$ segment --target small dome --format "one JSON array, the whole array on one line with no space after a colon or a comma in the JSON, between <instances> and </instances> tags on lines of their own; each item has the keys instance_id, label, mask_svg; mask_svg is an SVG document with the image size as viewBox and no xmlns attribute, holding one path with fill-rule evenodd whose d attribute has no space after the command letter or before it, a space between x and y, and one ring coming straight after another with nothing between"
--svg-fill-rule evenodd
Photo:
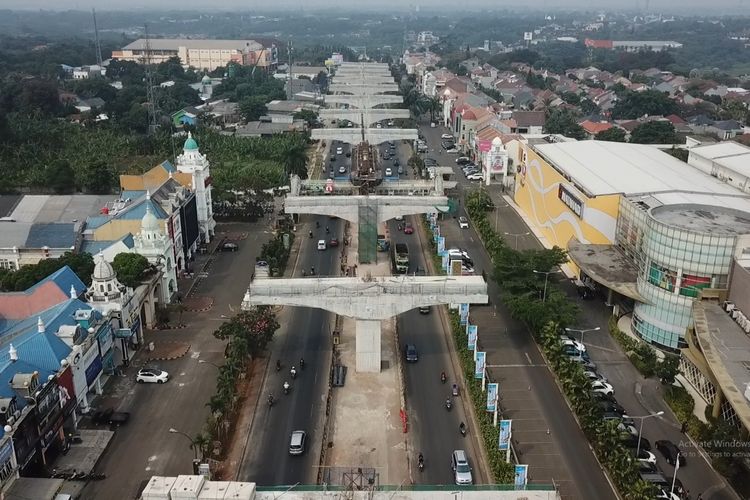
<instances>
[{"instance_id":1,"label":"small dome","mask_svg":"<svg viewBox=\"0 0 750 500\"><path fill-rule=\"evenodd\" d=\"M160 228L158 220L151 210L150 202L147 199L146 212L142 219L141 224L141 232L159 232Z\"/></svg>"},{"instance_id":2,"label":"small dome","mask_svg":"<svg viewBox=\"0 0 750 500\"><path fill-rule=\"evenodd\" d=\"M201 80L201 83L204 84L211 84L212 82L211 78L207 75L204 75Z\"/></svg>"},{"instance_id":3,"label":"small dome","mask_svg":"<svg viewBox=\"0 0 750 500\"><path fill-rule=\"evenodd\" d=\"M96 280L108 280L113 278L115 274L113 269L111 265L106 261L102 252L98 253L93 273L92 278Z\"/></svg>"},{"instance_id":4,"label":"small dome","mask_svg":"<svg viewBox=\"0 0 750 500\"><path fill-rule=\"evenodd\" d=\"M191 132L188 132L188 137L185 142L183 146L184 150L199 150L198 145L196 141L192 138L192 136Z\"/></svg>"}]
</instances>

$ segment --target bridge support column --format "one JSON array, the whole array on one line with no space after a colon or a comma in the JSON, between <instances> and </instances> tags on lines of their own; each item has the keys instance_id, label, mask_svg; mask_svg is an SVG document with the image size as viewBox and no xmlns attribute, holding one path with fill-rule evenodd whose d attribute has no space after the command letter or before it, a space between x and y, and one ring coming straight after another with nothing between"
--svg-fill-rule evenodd
<instances>
[{"instance_id":1,"label":"bridge support column","mask_svg":"<svg viewBox=\"0 0 750 500\"><path fill-rule=\"evenodd\" d=\"M381 320L368 320L356 319L356 372L362 372L379 373L381 369Z\"/></svg>"}]
</instances>

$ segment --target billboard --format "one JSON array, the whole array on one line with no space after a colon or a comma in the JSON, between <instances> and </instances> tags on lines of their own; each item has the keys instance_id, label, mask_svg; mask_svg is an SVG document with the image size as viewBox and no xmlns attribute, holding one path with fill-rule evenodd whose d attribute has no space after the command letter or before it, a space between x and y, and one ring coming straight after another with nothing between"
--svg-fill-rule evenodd
<instances>
[{"instance_id":1,"label":"billboard","mask_svg":"<svg viewBox=\"0 0 750 500\"><path fill-rule=\"evenodd\" d=\"M533 38L533 32L524 32L524 38L523 36L524 41L531 41Z\"/></svg>"},{"instance_id":2,"label":"billboard","mask_svg":"<svg viewBox=\"0 0 750 500\"><path fill-rule=\"evenodd\" d=\"M488 412L492 412L496 411L497 407L498 394L499 390L499 383L488 383L487 386L487 402L486 409Z\"/></svg>"},{"instance_id":3,"label":"billboard","mask_svg":"<svg viewBox=\"0 0 750 500\"><path fill-rule=\"evenodd\" d=\"M501 420L499 423L499 443L498 441L499 450L508 450L510 446L510 443L512 431L512 420Z\"/></svg>"},{"instance_id":4,"label":"billboard","mask_svg":"<svg viewBox=\"0 0 750 500\"><path fill-rule=\"evenodd\" d=\"M517 489L525 489L527 483L528 475L528 465L515 465L515 477L514 484Z\"/></svg>"},{"instance_id":5,"label":"billboard","mask_svg":"<svg viewBox=\"0 0 750 500\"><path fill-rule=\"evenodd\" d=\"M478 148L480 152L485 153L489 152L491 148L491 141L487 140L479 140Z\"/></svg>"},{"instance_id":6,"label":"billboard","mask_svg":"<svg viewBox=\"0 0 750 500\"><path fill-rule=\"evenodd\" d=\"M190 249L199 236L199 229L197 207L195 195L193 194L190 198L180 209L180 222L181 226L183 250L185 255L188 255Z\"/></svg>"},{"instance_id":7,"label":"billboard","mask_svg":"<svg viewBox=\"0 0 750 500\"><path fill-rule=\"evenodd\" d=\"M486 356L486 352L481 351L477 351L475 354L475 379L482 379L484 376Z\"/></svg>"},{"instance_id":8,"label":"billboard","mask_svg":"<svg viewBox=\"0 0 750 500\"><path fill-rule=\"evenodd\" d=\"M442 255L442 262L441 266L443 270L447 272L449 267L449 255L446 253Z\"/></svg>"},{"instance_id":9,"label":"billboard","mask_svg":"<svg viewBox=\"0 0 750 500\"><path fill-rule=\"evenodd\" d=\"M441 255L445 252L445 237L441 236L439 236L437 242L437 252L440 256Z\"/></svg>"},{"instance_id":10,"label":"billboard","mask_svg":"<svg viewBox=\"0 0 750 500\"><path fill-rule=\"evenodd\" d=\"M476 349L476 345L478 337L478 325L468 325L467 331L468 339L468 348L473 351Z\"/></svg>"}]
</instances>

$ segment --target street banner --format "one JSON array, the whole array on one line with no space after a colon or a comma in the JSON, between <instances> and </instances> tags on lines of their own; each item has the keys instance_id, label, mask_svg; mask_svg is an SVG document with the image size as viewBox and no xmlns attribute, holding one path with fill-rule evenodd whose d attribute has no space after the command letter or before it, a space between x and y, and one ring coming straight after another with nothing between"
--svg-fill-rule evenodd
<instances>
[{"instance_id":1,"label":"street banner","mask_svg":"<svg viewBox=\"0 0 750 500\"><path fill-rule=\"evenodd\" d=\"M494 412L497 407L497 400L498 396L499 384L497 383L488 383L487 386L487 402L486 411L490 412Z\"/></svg>"},{"instance_id":2,"label":"street banner","mask_svg":"<svg viewBox=\"0 0 750 500\"><path fill-rule=\"evenodd\" d=\"M445 252L445 237L441 236L437 238L437 253L440 255L447 252Z\"/></svg>"},{"instance_id":3,"label":"street banner","mask_svg":"<svg viewBox=\"0 0 750 500\"><path fill-rule=\"evenodd\" d=\"M485 364L486 356L486 352L481 351L477 351L475 354L475 378L481 380L484 376Z\"/></svg>"},{"instance_id":4,"label":"street banner","mask_svg":"<svg viewBox=\"0 0 750 500\"><path fill-rule=\"evenodd\" d=\"M501 420L499 423L499 441L498 445L500 450L508 450L510 446L510 442L512 429L512 420Z\"/></svg>"},{"instance_id":5,"label":"street banner","mask_svg":"<svg viewBox=\"0 0 750 500\"><path fill-rule=\"evenodd\" d=\"M449 268L449 254L443 252L442 257L442 263L441 268L442 266L443 271L447 272Z\"/></svg>"},{"instance_id":6,"label":"street banner","mask_svg":"<svg viewBox=\"0 0 750 500\"><path fill-rule=\"evenodd\" d=\"M436 225L433 230L434 240L436 243L440 235L440 226L438 225Z\"/></svg>"},{"instance_id":7,"label":"street banner","mask_svg":"<svg viewBox=\"0 0 750 500\"><path fill-rule=\"evenodd\" d=\"M473 351L476 349L476 345L478 336L478 326L469 324L467 327L468 343L468 348Z\"/></svg>"},{"instance_id":8,"label":"street banner","mask_svg":"<svg viewBox=\"0 0 750 500\"><path fill-rule=\"evenodd\" d=\"M515 478L514 483L516 489L525 489L527 482L528 476L527 478L528 472L528 465L515 465Z\"/></svg>"},{"instance_id":9,"label":"street banner","mask_svg":"<svg viewBox=\"0 0 750 500\"><path fill-rule=\"evenodd\" d=\"M467 325L469 316L469 305L467 302L466 304L462 304L461 303L459 312L460 316L460 324L463 325Z\"/></svg>"}]
</instances>

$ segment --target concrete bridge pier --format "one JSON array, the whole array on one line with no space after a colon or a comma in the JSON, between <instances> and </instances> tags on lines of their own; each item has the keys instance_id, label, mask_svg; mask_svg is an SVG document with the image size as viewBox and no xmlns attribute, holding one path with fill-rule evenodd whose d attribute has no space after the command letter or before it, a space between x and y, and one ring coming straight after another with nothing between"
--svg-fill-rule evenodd
<instances>
[{"instance_id":1,"label":"concrete bridge pier","mask_svg":"<svg viewBox=\"0 0 750 500\"><path fill-rule=\"evenodd\" d=\"M379 373L381 369L381 320L372 320L356 319L356 371L360 372Z\"/></svg>"}]
</instances>

